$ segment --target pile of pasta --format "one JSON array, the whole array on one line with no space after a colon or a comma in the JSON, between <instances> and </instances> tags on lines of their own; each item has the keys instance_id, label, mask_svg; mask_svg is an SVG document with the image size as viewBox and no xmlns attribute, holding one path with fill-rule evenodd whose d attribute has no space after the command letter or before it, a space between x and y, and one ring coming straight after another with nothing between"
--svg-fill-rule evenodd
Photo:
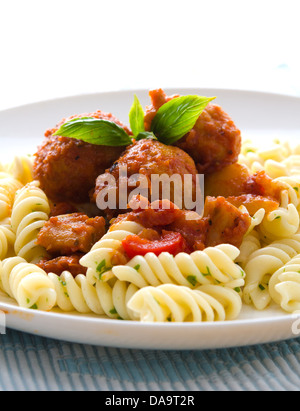
<instances>
[{"instance_id":1,"label":"pile of pasta","mask_svg":"<svg viewBox=\"0 0 300 411\"><path fill-rule=\"evenodd\" d=\"M253 172L265 170L272 178L282 182L285 188L281 194L281 203L279 208L267 214L263 208L252 217L252 224L239 249L231 244L223 244L190 254L180 253L175 256L165 252L157 256L152 253L128 259L121 243L128 235L138 233L144 228L135 222L123 221L111 225L108 231L79 262L88 272L74 277L67 270L60 275L45 272L35 264L47 255L46 250L37 244L38 232L49 218L50 206L47 197L32 176L32 166L30 158L17 157L9 166L0 167L0 289L14 299L20 307L49 311L55 308L65 312L92 313L113 319L149 322L196 322L229 321L239 318L244 304L251 306L256 310L263 310L274 304L281 307L285 312L292 313L300 308L300 147L293 148L286 142L274 141L273 148L263 151L247 140L243 144L239 161ZM115 265L113 261L125 261L124 265Z\"/></svg>"}]
</instances>

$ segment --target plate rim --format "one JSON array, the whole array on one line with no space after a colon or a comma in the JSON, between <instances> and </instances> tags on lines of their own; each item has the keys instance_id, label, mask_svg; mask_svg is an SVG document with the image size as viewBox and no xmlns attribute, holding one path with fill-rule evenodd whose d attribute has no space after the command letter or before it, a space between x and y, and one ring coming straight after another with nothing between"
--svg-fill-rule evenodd
<instances>
[{"instance_id":1,"label":"plate rim","mask_svg":"<svg viewBox=\"0 0 300 411\"><path fill-rule=\"evenodd\" d=\"M151 327L166 326L175 328L178 327L192 328L201 326L206 327L211 326L220 327L225 324L236 325L246 325L256 323L266 323L281 321L289 321L298 318L296 314L284 313L275 317L248 318L225 321L205 322L195 323L197 322L187 322L177 323L161 322L149 323L132 320L123 320L99 317L97 318L96 314L89 313L85 314L77 313L75 310L69 313L49 311L34 310L17 306L13 300L11 304L6 302L1 302L1 294L0 297L0 309L6 314L18 314L30 316L51 317L52 319L59 318L63 320L78 320L78 318L88 322L95 323L99 322L105 324L109 322L113 324L124 324L132 326L141 325ZM254 308L252 312L257 312ZM12 311L5 311L10 310Z\"/></svg>"},{"instance_id":2,"label":"plate rim","mask_svg":"<svg viewBox=\"0 0 300 411\"><path fill-rule=\"evenodd\" d=\"M107 95L123 93L124 94L131 92L149 93L152 88L148 89L144 88L127 88L125 89L118 89L110 91L105 91L93 92L85 93L73 94L45 99L38 100L31 102L18 105L2 109L0 111L1 114L7 112L19 109L28 108L32 106L36 106L50 103L54 103L58 101L62 102L64 100L85 98L94 97L98 95L104 96L106 93ZM262 95L270 97L288 98L288 99L300 102L300 96L292 94L277 92L242 88L236 89L232 88L210 87L186 87L182 86L178 87L169 86L162 89L166 92L178 90L178 91L191 90L206 90L234 93L257 95Z\"/></svg>"}]
</instances>

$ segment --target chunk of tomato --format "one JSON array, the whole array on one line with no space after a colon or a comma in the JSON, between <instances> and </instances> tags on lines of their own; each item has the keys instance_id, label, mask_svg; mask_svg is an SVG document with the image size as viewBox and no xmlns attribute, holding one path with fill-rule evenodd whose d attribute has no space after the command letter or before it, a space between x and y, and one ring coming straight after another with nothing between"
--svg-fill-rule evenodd
<instances>
[{"instance_id":1,"label":"chunk of tomato","mask_svg":"<svg viewBox=\"0 0 300 411\"><path fill-rule=\"evenodd\" d=\"M122 243L123 247L129 258L133 258L137 255L143 256L151 252L158 256L163 252L167 252L175 256L176 255L181 252L189 252L188 247L185 240L181 234L176 232L164 232L159 240L153 240L153 241L143 238L142 238L137 235L130 235L123 240Z\"/></svg>"}]
</instances>

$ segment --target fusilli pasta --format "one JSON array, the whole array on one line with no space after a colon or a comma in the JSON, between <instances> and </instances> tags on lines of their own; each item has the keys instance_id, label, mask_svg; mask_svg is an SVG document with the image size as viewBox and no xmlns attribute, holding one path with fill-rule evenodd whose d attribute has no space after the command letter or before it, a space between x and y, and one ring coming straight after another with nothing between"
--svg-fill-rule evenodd
<instances>
[{"instance_id":1,"label":"fusilli pasta","mask_svg":"<svg viewBox=\"0 0 300 411\"><path fill-rule=\"evenodd\" d=\"M271 300L269 292L269 281L272 275L280 268L298 254L300 253L300 234L296 234L290 238L276 241L265 247L253 252L248 259L245 265L245 270L246 276L245 285L243 293L243 297L246 304L253 304L256 309L261 310L265 309L269 304Z\"/></svg>"},{"instance_id":2,"label":"fusilli pasta","mask_svg":"<svg viewBox=\"0 0 300 411\"><path fill-rule=\"evenodd\" d=\"M284 238L289 238L298 232L299 228L300 221L299 214L296 208L293 204L288 204L287 208L280 207L277 209L269 213L264 219L260 225L259 228L264 242L270 242L278 240Z\"/></svg>"},{"instance_id":3,"label":"fusilli pasta","mask_svg":"<svg viewBox=\"0 0 300 411\"><path fill-rule=\"evenodd\" d=\"M19 181L24 185L25 185L33 181L33 161L32 156L22 156L18 155L20 156L15 156L13 161L6 167L7 172L12 175L15 179Z\"/></svg>"},{"instance_id":4,"label":"fusilli pasta","mask_svg":"<svg viewBox=\"0 0 300 411\"><path fill-rule=\"evenodd\" d=\"M254 230L249 234L245 236L240 247L240 252L239 256L235 259L235 262L239 264L243 267L248 260L251 254L255 251L259 250L261 247L260 235Z\"/></svg>"},{"instance_id":5,"label":"fusilli pasta","mask_svg":"<svg viewBox=\"0 0 300 411\"><path fill-rule=\"evenodd\" d=\"M10 219L13 204L15 197L16 192L22 188L23 186L19 181L15 179L10 175L6 173L1 172L0 175L0 224L9 224L10 222L9 217Z\"/></svg>"},{"instance_id":6,"label":"fusilli pasta","mask_svg":"<svg viewBox=\"0 0 300 411\"><path fill-rule=\"evenodd\" d=\"M252 173L255 173L262 170L266 170L270 176L270 177L274 178L279 176L276 171L275 176L268 167L268 164L278 164L282 162L293 154L297 154L297 148L293 149L288 142L282 142L276 139L273 142L273 146L263 149L262 149L257 146L250 140L243 140L242 145L241 153L239 157L239 162L247 166Z\"/></svg>"},{"instance_id":7,"label":"fusilli pasta","mask_svg":"<svg viewBox=\"0 0 300 411\"><path fill-rule=\"evenodd\" d=\"M134 312L136 319L145 322L204 322L232 320L237 318L240 313L242 306L241 297L234 291L225 287L210 285L200 287L195 290L182 286L170 284L165 284L157 287L146 287L136 292L128 303L128 307Z\"/></svg>"},{"instance_id":8,"label":"fusilli pasta","mask_svg":"<svg viewBox=\"0 0 300 411\"><path fill-rule=\"evenodd\" d=\"M162 284L175 284L184 286L194 288L200 285L213 284L225 284L227 287L239 289L244 285L244 272L234 261L239 254L239 250L234 246L227 244L223 244L215 247L209 247L202 251L196 251L191 254L180 253L175 256L165 252L160 254L158 257L153 253L149 253L144 256L137 256L132 259L125 265L114 266L111 271L120 281L127 281L134 284L139 288L149 286L158 286Z\"/></svg>"},{"instance_id":9,"label":"fusilli pasta","mask_svg":"<svg viewBox=\"0 0 300 411\"><path fill-rule=\"evenodd\" d=\"M56 293L52 283L45 272L34 264L27 263L22 257L12 257L0 262L0 286L10 297L16 300L20 307L49 311L56 305Z\"/></svg>"},{"instance_id":10,"label":"fusilli pasta","mask_svg":"<svg viewBox=\"0 0 300 411\"><path fill-rule=\"evenodd\" d=\"M14 233L9 225L0 225L0 260L2 260L9 256L13 256L8 254L15 254L13 253L14 243L16 238L15 233Z\"/></svg>"},{"instance_id":11,"label":"fusilli pasta","mask_svg":"<svg viewBox=\"0 0 300 411\"><path fill-rule=\"evenodd\" d=\"M76 311L82 313L94 313L100 315L106 315L110 318L127 320L132 319L130 312L127 307L127 303L129 300L138 289L132 284L113 279L106 282L97 280L93 286L88 282L86 276L82 275L77 275L75 279L69 272L65 272L60 276L50 273L49 277L54 285L57 293L57 306L65 312Z\"/></svg>"},{"instance_id":12,"label":"fusilli pasta","mask_svg":"<svg viewBox=\"0 0 300 411\"><path fill-rule=\"evenodd\" d=\"M285 265L275 272L271 278L269 284L269 289L270 295L273 301L280 305L282 309L288 312L292 313L300 309L300 255L298 255L295 257Z\"/></svg>"},{"instance_id":13,"label":"fusilli pasta","mask_svg":"<svg viewBox=\"0 0 300 411\"><path fill-rule=\"evenodd\" d=\"M47 255L46 250L37 244L37 237L40 230L49 217L50 209L49 203L46 195L35 182L26 185L20 190L18 192L15 199L12 212L11 221L12 229L16 235L15 247L14 245L16 255L22 257L27 261L32 263L38 261L42 258Z\"/></svg>"},{"instance_id":14,"label":"fusilli pasta","mask_svg":"<svg viewBox=\"0 0 300 411\"><path fill-rule=\"evenodd\" d=\"M128 235L137 234L144 229L142 226L134 222L125 221L116 225L112 225L107 233L93 247L90 252L85 255L80 261L81 265L88 268L86 276L90 284L93 285L98 278L105 281L113 277L112 271L111 270L114 265L126 264L128 260L123 249L122 242Z\"/></svg>"}]
</instances>

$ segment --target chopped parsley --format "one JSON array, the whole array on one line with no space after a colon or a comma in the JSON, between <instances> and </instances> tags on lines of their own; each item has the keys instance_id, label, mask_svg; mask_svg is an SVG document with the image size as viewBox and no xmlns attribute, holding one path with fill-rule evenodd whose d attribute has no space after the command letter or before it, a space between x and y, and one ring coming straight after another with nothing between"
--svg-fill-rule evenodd
<instances>
[{"instance_id":1,"label":"chopped parsley","mask_svg":"<svg viewBox=\"0 0 300 411\"><path fill-rule=\"evenodd\" d=\"M187 281L188 281L190 282L192 286L196 286L196 285L198 282L196 277L192 275L191 275L187 277Z\"/></svg>"},{"instance_id":2,"label":"chopped parsley","mask_svg":"<svg viewBox=\"0 0 300 411\"><path fill-rule=\"evenodd\" d=\"M62 286L66 286L67 285L65 281L64 281L59 277L58 279Z\"/></svg>"},{"instance_id":3,"label":"chopped parsley","mask_svg":"<svg viewBox=\"0 0 300 411\"><path fill-rule=\"evenodd\" d=\"M201 273L204 277L211 276L212 276L210 269L207 265L206 267L207 273Z\"/></svg>"},{"instance_id":4,"label":"chopped parsley","mask_svg":"<svg viewBox=\"0 0 300 411\"><path fill-rule=\"evenodd\" d=\"M240 267L240 269L243 279L246 275L246 274L244 270Z\"/></svg>"},{"instance_id":5,"label":"chopped parsley","mask_svg":"<svg viewBox=\"0 0 300 411\"><path fill-rule=\"evenodd\" d=\"M109 311L111 315L112 314L113 315L118 314L118 313L115 307Z\"/></svg>"},{"instance_id":6,"label":"chopped parsley","mask_svg":"<svg viewBox=\"0 0 300 411\"><path fill-rule=\"evenodd\" d=\"M99 280L101 280L104 273L106 273L106 272L111 270L112 267L107 267L106 265L106 261L105 259L103 260L97 265L96 270L99 275Z\"/></svg>"}]
</instances>

